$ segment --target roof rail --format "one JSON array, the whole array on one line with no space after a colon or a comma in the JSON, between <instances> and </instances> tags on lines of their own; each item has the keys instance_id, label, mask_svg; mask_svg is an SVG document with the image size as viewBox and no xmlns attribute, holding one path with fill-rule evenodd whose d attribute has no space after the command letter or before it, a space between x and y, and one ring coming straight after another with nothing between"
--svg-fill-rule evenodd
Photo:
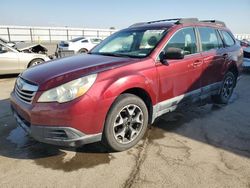
<instances>
[{"instance_id":1,"label":"roof rail","mask_svg":"<svg viewBox=\"0 0 250 188\"><path fill-rule=\"evenodd\" d=\"M173 21L176 24L191 23L197 22L200 21L196 18L170 18L172 19L167 19L157 20L153 21L145 22L136 23L130 26L131 27L133 27L142 25L155 23L162 22L169 22Z\"/></svg>"},{"instance_id":2,"label":"roof rail","mask_svg":"<svg viewBox=\"0 0 250 188\"><path fill-rule=\"evenodd\" d=\"M171 21L175 21L175 24L180 24L185 23L196 22L200 21L196 18L174 18L170 19L166 19L153 21L145 22L149 24L153 23L162 22Z\"/></svg>"},{"instance_id":3,"label":"roof rail","mask_svg":"<svg viewBox=\"0 0 250 188\"><path fill-rule=\"evenodd\" d=\"M200 22L212 23L217 25L226 27L226 24L224 22L216 20L201 20Z\"/></svg>"},{"instance_id":4,"label":"roof rail","mask_svg":"<svg viewBox=\"0 0 250 188\"><path fill-rule=\"evenodd\" d=\"M153 21L145 22L136 23L130 26L131 27L133 27L149 24L163 22L174 22L172 23L176 24L193 23L204 22L226 27L225 23L221 21L215 20L198 20L198 18L170 18L172 19L167 19L157 20Z\"/></svg>"}]
</instances>

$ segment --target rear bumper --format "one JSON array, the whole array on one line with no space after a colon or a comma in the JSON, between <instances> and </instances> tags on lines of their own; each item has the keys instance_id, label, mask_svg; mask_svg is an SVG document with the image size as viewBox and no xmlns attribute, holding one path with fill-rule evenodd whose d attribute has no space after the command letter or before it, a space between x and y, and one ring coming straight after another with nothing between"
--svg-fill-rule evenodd
<instances>
[{"instance_id":1,"label":"rear bumper","mask_svg":"<svg viewBox=\"0 0 250 188\"><path fill-rule=\"evenodd\" d=\"M41 142L60 146L71 147L77 147L81 146L85 144L92 143L100 141L102 137L102 133L94 134L85 134L73 128L69 127L61 127L35 126L30 124L25 120L12 108L13 114L16 120L17 124L21 127L32 137L36 140Z\"/></svg>"}]
</instances>

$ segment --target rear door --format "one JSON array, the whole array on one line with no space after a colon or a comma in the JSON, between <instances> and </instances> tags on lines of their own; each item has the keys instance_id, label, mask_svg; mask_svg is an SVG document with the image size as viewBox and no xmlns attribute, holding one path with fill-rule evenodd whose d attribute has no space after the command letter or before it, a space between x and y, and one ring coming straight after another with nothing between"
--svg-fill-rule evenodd
<instances>
[{"instance_id":1,"label":"rear door","mask_svg":"<svg viewBox=\"0 0 250 188\"><path fill-rule=\"evenodd\" d=\"M220 81L222 80L221 75L222 77L222 71L227 55L224 50L222 41L217 30L213 28L207 27L198 27L200 42L201 40L201 48L203 60L202 71L202 77L201 81L202 89L202 95L209 94L213 91L217 90L220 86Z\"/></svg>"},{"instance_id":2,"label":"rear door","mask_svg":"<svg viewBox=\"0 0 250 188\"><path fill-rule=\"evenodd\" d=\"M202 57L198 50L197 40L196 38L195 31L193 27L187 27L179 30L170 38L163 50L164 51L171 47L184 49L185 53L184 59L174 60L168 60L168 65L164 65L158 61L157 65L157 69L159 76L159 83L160 87L159 94L159 101L163 102L161 103L160 110L167 108L171 106L177 105L182 102L186 101L186 99L194 99L195 96L199 96L201 91L200 89L201 85L201 81L200 79L202 71Z\"/></svg>"}]
</instances>

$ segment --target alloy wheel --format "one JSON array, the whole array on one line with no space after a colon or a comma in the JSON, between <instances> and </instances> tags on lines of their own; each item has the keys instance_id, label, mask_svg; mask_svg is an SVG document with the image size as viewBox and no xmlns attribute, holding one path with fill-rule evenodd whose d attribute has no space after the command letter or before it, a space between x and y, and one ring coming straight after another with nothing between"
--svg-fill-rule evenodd
<instances>
[{"instance_id":1,"label":"alloy wheel","mask_svg":"<svg viewBox=\"0 0 250 188\"><path fill-rule=\"evenodd\" d=\"M115 119L115 120L113 128L113 133L116 140L117 141L122 144L127 144L135 140L141 131L143 126L143 113L141 109L141 108L134 104L130 104L130 105L125 106L118 114Z\"/></svg>"}]
</instances>

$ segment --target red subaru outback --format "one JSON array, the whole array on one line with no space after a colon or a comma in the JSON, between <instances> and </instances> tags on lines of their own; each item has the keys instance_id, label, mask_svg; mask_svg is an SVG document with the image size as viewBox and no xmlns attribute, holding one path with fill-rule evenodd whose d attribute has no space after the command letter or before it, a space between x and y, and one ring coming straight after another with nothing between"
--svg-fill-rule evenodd
<instances>
[{"instance_id":1,"label":"red subaru outback","mask_svg":"<svg viewBox=\"0 0 250 188\"><path fill-rule=\"evenodd\" d=\"M183 105L210 97L217 103L227 103L232 93L241 69L242 59L242 51L232 34L223 22L213 20L201 21L193 19L169 19L135 24L110 36L87 54L56 60L52 62L35 66L25 71L18 77L13 91L11 95L11 106L18 124L22 127L35 139L42 142L60 145L77 147L89 143L101 141L114 150L121 151L132 147L142 138L147 128L148 124L153 123L155 119L165 113L170 112Z\"/></svg>"}]
</instances>

